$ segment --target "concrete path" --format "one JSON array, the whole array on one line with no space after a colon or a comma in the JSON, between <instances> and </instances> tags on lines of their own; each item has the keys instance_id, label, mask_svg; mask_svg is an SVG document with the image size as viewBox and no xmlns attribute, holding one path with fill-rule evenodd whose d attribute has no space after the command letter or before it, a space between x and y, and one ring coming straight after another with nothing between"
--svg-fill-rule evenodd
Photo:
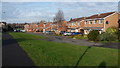
<instances>
[{"instance_id":1,"label":"concrete path","mask_svg":"<svg viewBox=\"0 0 120 68\"><path fill-rule=\"evenodd\" d=\"M16 40L13 39L12 36L6 33L3 33L2 38L3 36L2 45L2 64L3 68L4 66L34 66L34 65L32 61L27 55L24 50L20 47L16 41ZM35 67L31 67L33 68Z\"/></svg>"},{"instance_id":2,"label":"concrete path","mask_svg":"<svg viewBox=\"0 0 120 68\"><path fill-rule=\"evenodd\" d=\"M81 45L81 46L96 46L96 47L106 47L106 48L114 48L114 49L118 49L119 48L120 49L120 46L119 45L120 45L120 43L107 43L107 44L103 44L103 43L95 43L95 42L89 42L89 41L83 39L81 40L81 39L72 39L72 38L69 38L64 36L54 36L54 35L49 35L49 34L45 35L43 33L32 33L30 32L29 34L40 35L40 36L46 36L46 37L49 37L47 39L42 39L42 40L47 40L48 41L60 42L60 43L70 43L71 44ZM118 47L119 46L119 47Z\"/></svg>"}]
</instances>

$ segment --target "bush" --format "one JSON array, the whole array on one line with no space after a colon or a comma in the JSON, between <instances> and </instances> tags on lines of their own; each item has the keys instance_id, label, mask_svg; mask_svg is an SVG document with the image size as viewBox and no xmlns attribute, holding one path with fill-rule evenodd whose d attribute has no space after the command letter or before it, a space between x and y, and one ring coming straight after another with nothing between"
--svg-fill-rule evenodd
<instances>
[{"instance_id":1,"label":"bush","mask_svg":"<svg viewBox=\"0 0 120 68\"><path fill-rule=\"evenodd\" d=\"M111 27L107 28L106 32L109 33L113 34L111 33L115 33L119 30L115 27Z\"/></svg>"},{"instance_id":2,"label":"bush","mask_svg":"<svg viewBox=\"0 0 120 68\"><path fill-rule=\"evenodd\" d=\"M118 40L120 40L120 31L118 31Z\"/></svg>"},{"instance_id":3,"label":"bush","mask_svg":"<svg viewBox=\"0 0 120 68\"><path fill-rule=\"evenodd\" d=\"M95 30L91 31L90 32L87 36L89 40L93 41L97 41L98 39L97 38L99 34L99 31Z\"/></svg>"},{"instance_id":4,"label":"bush","mask_svg":"<svg viewBox=\"0 0 120 68\"><path fill-rule=\"evenodd\" d=\"M71 38L80 39L89 39L84 35L75 35L71 36Z\"/></svg>"},{"instance_id":5,"label":"bush","mask_svg":"<svg viewBox=\"0 0 120 68\"><path fill-rule=\"evenodd\" d=\"M116 27L110 27L106 30L107 31L103 33L98 36L98 39L101 41L114 41L118 40L118 31Z\"/></svg>"},{"instance_id":6,"label":"bush","mask_svg":"<svg viewBox=\"0 0 120 68\"><path fill-rule=\"evenodd\" d=\"M117 40L118 36L117 38L117 34L113 33L108 33L107 32L100 34L98 37L98 39L101 41L113 41Z\"/></svg>"}]
</instances>

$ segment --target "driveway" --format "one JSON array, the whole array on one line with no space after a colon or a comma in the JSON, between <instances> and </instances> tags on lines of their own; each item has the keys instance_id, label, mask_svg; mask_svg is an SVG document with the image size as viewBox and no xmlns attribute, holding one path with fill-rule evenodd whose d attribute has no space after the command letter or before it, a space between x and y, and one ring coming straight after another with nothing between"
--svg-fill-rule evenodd
<instances>
[{"instance_id":1,"label":"driveway","mask_svg":"<svg viewBox=\"0 0 120 68\"><path fill-rule=\"evenodd\" d=\"M91 46L102 47L111 48L118 49L119 48L120 50L120 47L117 46L120 45L120 43L106 43L108 44L98 43L92 42L82 39L74 39L63 36L58 36L46 34L48 35L46 35L42 33L30 33L32 32L28 33L31 34L43 36L48 37L47 39L41 39L44 40L51 41L63 43L68 43L77 45L86 46Z\"/></svg>"},{"instance_id":2,"label":"driveway","mask_svg":"<svg viewBox=\"0 0 120 68\"><path fill-rule=\"evenodd\" d=\"M6 33L3 33L2 38L2 64L3 68L4 68L4 66L34 66L33 62L32 61L25 52L19 45L16 40L13 39L12 36ZM35 67L31 67L33 68Z\"/></svg>"}]
</instances>

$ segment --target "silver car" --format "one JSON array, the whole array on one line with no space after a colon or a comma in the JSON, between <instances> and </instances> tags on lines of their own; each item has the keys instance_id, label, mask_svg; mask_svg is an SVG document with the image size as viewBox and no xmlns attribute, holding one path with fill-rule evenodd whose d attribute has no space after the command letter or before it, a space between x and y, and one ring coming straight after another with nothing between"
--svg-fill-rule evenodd
<instances>
[{"instance_id":1,"label":"silver car","mask_svg":"<svg viewBox=\"0 0 120 68\"><path fill-rule=\"evenodd\" d=\"M72 33L70 32L65 32L64 35L67 36L72 35Z\"/></svg>"}]
</instances>

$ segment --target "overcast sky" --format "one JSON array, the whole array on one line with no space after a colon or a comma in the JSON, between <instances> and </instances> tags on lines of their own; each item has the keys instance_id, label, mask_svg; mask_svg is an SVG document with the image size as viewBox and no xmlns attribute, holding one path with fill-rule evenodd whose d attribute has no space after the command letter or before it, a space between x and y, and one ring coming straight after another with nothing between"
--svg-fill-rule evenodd
<instances>
[{"instance_id":1,"label":"overcast sky","mask_svg":"<svg viewBox=\"0 0 120 68\"><path fill-rule=\"evenodd\" d=\"M2 20L7 22L10 23L22 23L27 22L29 23L43 20L48 21L53 21L53 16L54 18L56 11L57 13L58 9L61 9L64 13L65 19L68 20L71 18L76 18L80 17L89 16L95 14L108 12L117 11L118 9L118 2L3 2L2 5Z\"/></svg>"}]
</instances>

